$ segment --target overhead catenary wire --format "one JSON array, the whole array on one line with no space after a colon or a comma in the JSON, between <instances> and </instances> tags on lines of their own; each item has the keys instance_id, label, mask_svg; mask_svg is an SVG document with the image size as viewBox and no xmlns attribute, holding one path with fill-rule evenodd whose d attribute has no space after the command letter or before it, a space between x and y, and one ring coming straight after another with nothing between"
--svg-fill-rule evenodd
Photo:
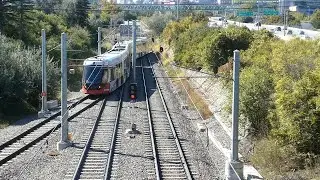
<instances>
[{"instance_id":1,"label":"overhead catenary wire","mask_svg":"<svg viewBox=\"0 0 320 180\"><path fill-rule=\"evenodd\" d=\"M46 138L44 138L44 143L38 146L39 148L33 156L28 160L26 164L22 165L24 166L19 169L21 169L19 175L18 174L18 179L20 179L23 173L26 169L28 166L37 155L42 154L39 152L45 148L44 146L47 145L49 138L50 140L50 134L51 136L53 132L56 131L56 127L52 129L52 131L48 134ZM90 88L93 84L95 80L103 68L101 67L99 70L99 71L95 76L93 80L90 84L88 88ZM71 110L72 106L71 106L66 110L65 114L62 115L61 119L67 115L70 110ZM61 44L58 45L52 49L50 51L57 48L61 46ZM95 71L92 71L89 78L91 77L94 72ZM67 40L67 44L70 44L71 40L71 38L68 42ZM74 105L77 106L80 102L79 100L79 102ZM94 69L95 70L98 65L96 65ZM63 123L68 123L68 121L66 121ZM63 125L64 124L61 124L61 128Z\"/></svg>"}]
</instances>

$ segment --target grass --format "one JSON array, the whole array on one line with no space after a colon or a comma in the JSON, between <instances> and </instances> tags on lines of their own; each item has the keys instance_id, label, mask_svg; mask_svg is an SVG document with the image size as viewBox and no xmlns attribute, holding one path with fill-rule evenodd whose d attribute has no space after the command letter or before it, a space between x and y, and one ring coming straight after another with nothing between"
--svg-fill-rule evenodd
<instances>
[{"instance_id":1,"label":"grass","mask_svg":"<svg viewBox=\"0 0 320 180\"><path fill-rule=\"evenodd\" d=\"M302 154L295 151L294 147L288 145L284 146L279 143L276 139L263 139L256 142L254 149L254 153L250 156L250 160L259 170L262 175L265 179L272 180L282 179L303 180L305 179L320 180L320 157L316 155L306 154Z\"/></svg>"},{"instance_id":2,"label":"grass","mask_svg":"<svg viewBox=\"0 0 320 180\"><path fill-rule=\"evenodd\" d=\"M188 105L194 109L198 109L200 113L203 118L203 119L207 119L211 117L213 114L210 110L207 104L200 94L199 95L198 90L194 89L191 85L187 79L183 78L173 78L175 79L171 79L171 80L176 87L178 87L178 88L180 92L179 96L184 96L187 101ZM167 72L169 76L175 77L176 76L183 76L186 74L180 70L172 68L170 64L171 61L169 56L170 52L163 54L163 56L162 61Z\"/></svg>"}]
</instances>

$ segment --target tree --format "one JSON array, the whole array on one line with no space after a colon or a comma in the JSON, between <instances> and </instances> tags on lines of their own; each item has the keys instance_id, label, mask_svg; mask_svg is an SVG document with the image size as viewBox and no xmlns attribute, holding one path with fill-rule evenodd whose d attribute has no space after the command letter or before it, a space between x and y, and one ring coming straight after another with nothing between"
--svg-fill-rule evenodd
<instances>
[{"instance_id":1,"label":"tree","mask_svg":"<svg viewBox=\"0 0 320 180\"><path fill-rule=\"evenodd\" d=\"M40 8L41 9L47 14L53 13L57 10L54 9L57 8L62 2L62 0L38 0L34 1L36 2L36 7Z\"/></svg>"},{"instance_id":2,"label":"tree","mask_svg":"<svg viewBox=\"0 0 320 180\"><path fill-rule=\"evenodd\" d=\"M32 14L30 11L31 2L26 0L9 0L7 1L1 1L0 4L0 31L10 37L23 40L24 42L28 42L29 41L25 39L26 37L26 32L27 28L32 22Z\"/></svg>"},{"instance_id":3,"label":"tree","mask_svg":"<svg viewBox=\"0 0 320 180\"><path fill-rule=\"evenodd\" d=\"M4 34L6 29L11 29L13 28L12 21L13 20L17 17L16 16L14 12L14 6L15 0L10 0L12 1L6 0L8 1L0 1L0 31Z\"/></svg>"},{"instance_id":4,"label":"tree","mask_svg":"<svg viewBox=\"0 0 320 180\"><path fill-rule=\"evenodd\" d=\"M320 10L318 9L312 14L311 18L311 22L314 28L319 29L320 27Z\"/></svg>"},{"instance_id":5,"label":"tree","mask_svg":"<svg viewBox=\"0 0 320 180\"><path fill-rule=\"evenodd\" d=\"M66 18L68 26L69 27L76 25L83 27L87 26L88 22L88 15L89 5L88 0L62 0L62 3L59 8L60 10L60 14L61 14Z\"/></svg>"},{"instance_id":6,"label":"tree","mask_svg":"<svg viewBox=\"0 0 320 180\"><path fill-rule=\"evenodd\" d=\"M41 89L41 60L40 51L35 49L28 50L23 48L24 44L19 41L0 35L0 84L3 84L0 87L0 113L7 115L18 115L15 113L20 113L21 109L16 106L26 103L30 106L37 107L39 102L38 102ZM57 75L58 70L53 62L49 58L47 61L47 73L48 83L49 97L56 97L57 89L59 80L58 73ZM12 102L13 104L8 103Z\"/></svg>"},{"instance_id":7,"label":"tree","mask_svg":"<svg viewBox=\"0 0 320 180\"><path fill-rule=\"evenodd\" d=\"M257 66L251 66L241 71L240 78L241 79L240 84L241 89L240 92L240 111L243 116L248 119L249 123L250 130L249 131L251 135L258 137L266 137L270 130L270 123L268 119L269 111L270 107L272 103L271 95L273 92L273 83L271 74L265 69L263 69Z\"/></svg>"},{"instance_id":8,"label":"tree","mask_svg":"<svg viewBox=\"0 0 320 180\"><path fill-rule=\"evenodd\" d=\"M164 13L166 14L158 13L154 13L151 17L148 18L144 18L143 21L148 27L152 32L155 35L160 35L163 31L168 23L175 18L174 17L171 13Z\"/></svg>"},{"instance_id":9,"label":"tree","mask_svg":"<svg viewBox=\"0 0 320 180\"><path fill-rule=\"evenodd\" d=\"M77 24L82 27L84 27L88 25L88 16L89 4L88 0L78 0L76 4L76 12L75 16L76 20L76 24Z\"/></svg>"}]
</instances>

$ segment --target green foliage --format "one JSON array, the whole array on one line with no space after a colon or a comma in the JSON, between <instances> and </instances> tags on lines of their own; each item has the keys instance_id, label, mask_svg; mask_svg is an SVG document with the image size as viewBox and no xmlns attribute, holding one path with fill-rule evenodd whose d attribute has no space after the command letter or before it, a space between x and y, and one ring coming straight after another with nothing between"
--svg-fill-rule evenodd
<instances>
[{"instance_id":1,"label":"green foliage","mask_svg":"<svg viewBox=\"0 0 320 180\"><path fill-rule=\"evenodd\" d=\"M298 169L299 167L300 160L295 158L297 158L297 153L293 147L289 145L285 146L284 146L278 141L274 139L264 139L266 140L262 140L255 145L254 154L250 157L250 161L254 163L257 167L261 169L262 167L264 173L269 172L276 172L282 174L293 169Z\"/></svg>"},{"instance_id":2,"label":"green foliage","mask_svg":"<svg viewBox=\"0 0 320 180\"><path fill-rule=\"evenodd\" d=\"M116 15L116 14L120 12L120 9L119 8L115 6L115 4L107 2L108 1L103 1L102 4L102 11L100 15L101 20L104 24L105 23L109 24L111 18Z\"/></svg>"},{"instance_id":3,"label":"green foliage","mask_svg":"<svg viewBox=\"0 0 320 180\"><path fill-rule=\"evenodd\" d=\"M174 19L174 16L170 13L160 14L162 13L154 13L151 17L145 18L141 20L148 26L147 28L152 31L152 34L158 36L162 33L167 24Z\"/></svg>"},{"instance_id":4,"label":"green foliage","mask_svg":"<svg viewBox=\"0 0 320 180\"><path fill-rule=\"evenodd\" d=\"M268 135L270 128L270 123L268 117L270 106L272 102L271 95L274 89L272 83L273 83L271 74L265 69L263 69L257 66L252 66L247 68L246 68L241 72L240 79L241 79L240 84L240 112L248 119L250 124L250 128L249 133L257 137L264 136Z\"/></svg>"},{"instance_id":5,"label":"green foliage","mask_svg":"<svg viewBox=\"0 0 320 180\"><path fill-rule=\"evenodd\" d=\"M129 12L130 11L125 11L124 16L124 20L126 21L130 20L128 21L132 20L136 20L137 19L137 15Z\"/></svg>"},{"instance_id":6,"label":"green foliage","mask_svg":"<svg viewBox=\"0 0 320 180\"><path fill-rule=\"evenodd\" d=\"M260 86L262 82L253 87L260 88L260 92L268 90L264 95L255 94L255 99L263 98L267 101L273 101L269 105L265 104L266 109L268 109L269 114L265 112L263 116L259 117L259 121L267 119L272 125L272 135L284 144L290 144L300 153L312 153L319 154L320 128L320 116L319 105L320 91L319 66L318 59L320 50L316 41L310 41L294 40L287 43L280 41L272 41L260 40L253 43L251 47L244 54L243 62L246 68L242 71L246 76L248 70L256 66L263 69L264 73L254 73L259 79L252 78L251 84L266 78L273 79L274 88L269 90L271 85L264 84L264 86ZM242 94L249 94L254 88L252 87L245 90ZM252 107L254 112L260 112L261 108L255 108L253 103ZM249 84L244 77L243 87L247 87ZM263 106L263 102L256 101ZM246 103L247 99L241 99L246 101L241 104ZM274 92L271 95L267 92Z\"/></svg>"},{"instance_id":7,"label":"green foliage","mask_svg":"<svg viewBox=\"0 0 320 180\"><path fill-rule=\"evenodd\" d=\"M284 21L281 19L284 19L280 16L264 16L262 19L262 23L265 24L278 24Z\"/></svg>"},{"instance_id":8,"label":"green foliage","mask_svg":"<svg viewBox=\"0 0 320 180\"><path fill-rule=\"evenodd\" d=\"M280 128L275 133L284 138L283 140L294 144L300 152L307 152L320 153L318 145L320 140L320 136L319 132L320 124L319 120L320 116L319 104L317 103L319 100L319 77L317 74L319 68L317 62L319 54L319 49L316 43L296 40L289 45L285 45L279 46L274 52L274 59L272 66L276 73L275 76L276 83L275 90L277 113L279 117ZM287 56L288 52L291 56Z\"/></svg>"},{"instance_id":9,"label":"green foliage","mask_svg":"<svg viewBox=\"0 0 320 180\"><path fill-rule=\"evenodd\" d=\"M2 1L0 4L0 31L4 34L10 37L23 40L27 45L30 45L27 33L27 31L33 24L33 15L32 11L28 10L28 4L30 4L30 1L24 0L16 1L18 0L12 0L10 1Z\"/></svg>"},{"instance_id":10,"label":"green foliage","mask_svg":"<svg viewBox=\"0 0 320 180\"><path fill-rule=\"evenodd\" d=\"M30 103L32 106L37 107L40 93L41 89L41 61L40 52L37 50L27 50L22 47L25 46L21 43L8 38L0 34L0 84L3 84L0 88L0 113L7 115L12 115L13 111L7 108L12 108L12 106L8 107L6 102L12 101L13 99L16 100L16 104L24 103L23 101ZM55 67L54 63L48 60L47 65L48 77L48 91L49 97L55 97L57 92L58 82L58 74L55 73L59 71Z\"/></svg>"},{"instance_id":11,"label":"green foliage","mask_svg":"<svg viewBox=\"0 0 320 180\"><path fill-rule=\"evenodd\" d=\"M76 26L69 29L68 38L69 45L68 48L74 50L78 50L75 52L69 52L69 57L76 58L80 58L93 56L94 54L91 52L90 47L90 36L88 31L86 28L82 28L78 26Z\"/></svg>"},{"instance_id":12,"label":"green foliage","mask_svg":"<svg viewBox=\"0 0 320 180\"><path fill-rule=\"evenodd\" d=\"M54 13L59 6L62 2L62 0L36 0L35 2L36 8L40 8L41 9L47 14Z\"/></svg>"},{"instance_id":13,"label":"green foliage","mask_svg":"<svg viewBox=\"0 0 320 180\"><path fill-rule=\"evenodd\" d=\"M59 9L60 9L60 14L64 16L67 21L68 26L70 27L76 25L80 25L78 26L84 27L87 25L88 13L89 5L88 0L62 0L62 3Z\"/></svg>"},{"instance_id":14,"label":"green foliage","mask_svg":"<svg viewBox=\"0 0 320 180\"><path fill-rule=\"evenodd\" d=\"M312 14L311 18L311 22L314 28L319 29L320 27L320 10L318 9Z\"/></svg>"}]
</instances>

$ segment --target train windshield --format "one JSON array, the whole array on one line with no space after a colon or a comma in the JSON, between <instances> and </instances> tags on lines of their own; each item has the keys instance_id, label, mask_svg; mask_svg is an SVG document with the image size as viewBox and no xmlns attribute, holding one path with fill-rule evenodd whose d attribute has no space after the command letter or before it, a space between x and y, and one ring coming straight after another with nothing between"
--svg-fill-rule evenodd
<instances>
[{"instance_id":1,"label":"train windshield","mask_svg":"<svg viewBox=\"0 0 320 180\"><path fill-rule=\"evenodd\" d=\"M84 72L83 76L85 84L88 88L89 89L97 89L101 83L103 74L102 66L84 66Z\"/></svg>"}]
</instances>

